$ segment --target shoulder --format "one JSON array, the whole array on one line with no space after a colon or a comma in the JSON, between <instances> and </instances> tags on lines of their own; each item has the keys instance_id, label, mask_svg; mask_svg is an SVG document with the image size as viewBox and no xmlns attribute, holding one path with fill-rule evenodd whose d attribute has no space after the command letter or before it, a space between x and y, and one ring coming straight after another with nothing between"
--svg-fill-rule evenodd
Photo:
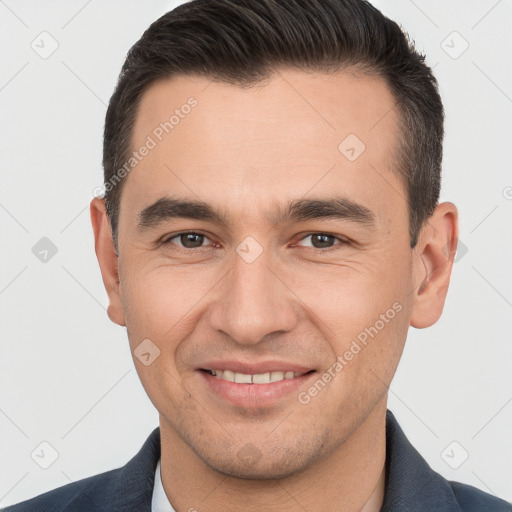
<instances>
[{"instance_id":1,"label":"shoulder","mask_svg":"<svg viewBox=\"0 0 512 512\"><path fill-rule=\"evenodd\" d=\"M388 410L386 420L386 464L387 480L385 497L382 512L495 512L512 512L512 504L500 499L469 485L447 480L440 474L434 471L408 440L391 411Z\"/></svg>"},{"instance_id":2,"label":"shoulder","mask_svg":"<svg viewBox=\"0 0 512 512\"><path fill-rule=\"evenodd\" d=\"M70 483L17 504L2 509L2 512L105 512L109 511L126 512L134 510L138 512L149 512L151 508L151 500L153 491L155 471L160 455L160 432L158 427L151 433L138 453L122 467L114 469Z\"/></svg>"},{"instance_id":3,"label":"shoulder","mask_svg":"<svg viewBox=\"0 0 512 512\"><path fill-rule=\"evenodd\" d=\"M491 512L512 512L512 504L500 499L469 485L457 482L450 481L448 482L452 489L458 504L463 512L478 512L482 511Z\"/></svg>"},{"instance_id":4,"label":"shoulder","mask_svg":"<svg viewBox=\"0 0 512 512\"><path fill-rule=\"evenodd\" d=\"M116 480L117 476L121 469L115 469L107 472L92 476L57 488L17 504L1 509L1 512L61 512L69 510L76 512L86 512L106 510L104 505L108 504L108 489L111 483Z\"/></svg>"}]
</instances>

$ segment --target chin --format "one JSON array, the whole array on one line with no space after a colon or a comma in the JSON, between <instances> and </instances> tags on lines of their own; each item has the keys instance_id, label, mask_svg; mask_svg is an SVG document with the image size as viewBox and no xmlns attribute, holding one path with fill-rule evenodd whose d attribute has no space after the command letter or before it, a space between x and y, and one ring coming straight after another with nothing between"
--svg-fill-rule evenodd
<instances>
[{"instance_id":1,"label":"chin","mask_svg":"<svg viewBox=\"0 0 512 512\"><path fill-rule=\"evenodd\" d=\"M252 466L248 466L240 463L234 463L231 461L220 461L216 464L206 461L213 469L224 475L239 479L254 480L272 480L285 478L297 474L303 469L301 464L295 464L289 460L286 461L274 460Z\"/></svg>"},{"instance_id":2,"label":"chin","mask_svg":"<svg viewBox=\"0 0 512 512\"><path fill-rule=\"evenodd\" d=\"M319 435L313 440L295 439L293 446L281 441L279 445L268 443L259 446L250 442L240 443L231 446L229 450L220 451L198 454L205 463L213 469L225 475L235 478L253 480L269 480L280 479L296 475L308 469L328 453L328 446Z\"/></svg>"}]
</instances>

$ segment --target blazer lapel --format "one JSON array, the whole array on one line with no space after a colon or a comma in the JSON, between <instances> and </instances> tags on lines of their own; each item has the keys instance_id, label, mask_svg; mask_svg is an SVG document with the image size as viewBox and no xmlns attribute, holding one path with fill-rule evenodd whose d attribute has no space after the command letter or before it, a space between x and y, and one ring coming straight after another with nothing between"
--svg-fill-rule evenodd
<instances>
[{"instance_id":1,"label":"blazer lapel","mask_svg":"<svg viewBox=\"0 0 512 512\"><path fill-rule=\"evenodd\" d=\"M109 489L110 493L105 496L107 503L106 509L118 512L131 512L135 510L139 512L151 512L151 504L156 466L160 456L160 431L158 426L152 432L140 450L125 466L120 469L113 484Z\"/></svg>"},{"instance_id":2,"label":"blazer lapel","mask_svg":"<svg viewBox=\"0 0 512 512\"><path fill-rule=\"evenodd\" d=\"M393 414L388 409L386 420L386 492L381 512L429 512L433 511L440 512L462 512L449 484L444 478L432 470L416 449L410 443L403 432Z\"/></svg>"}]
</instances>

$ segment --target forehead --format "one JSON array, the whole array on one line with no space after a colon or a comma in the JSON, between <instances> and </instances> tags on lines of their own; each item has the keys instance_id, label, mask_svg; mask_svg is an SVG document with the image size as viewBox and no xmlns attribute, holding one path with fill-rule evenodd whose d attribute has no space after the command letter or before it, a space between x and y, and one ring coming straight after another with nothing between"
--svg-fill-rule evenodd
<instances>
[{"instance_id":1,"label":"forehead","mask_svg":"<svg viewBox=\"0 0 512 512\"><path fill-rule=\"evenodd\" d=\"M397 139L397 116L394 99L385 82L379 78L344 72L330 75L281 69L263 83L247 88L194 76L181 76L156 82L142 96L138 109L133 135L133 150L138 152L143 146L151 147L128 175L121 202L133 205L147 205L166 194L204 201L227 210L250 215L266 215L265 204L288 203L312 193L315 197L339 192L356 199L363 204L373 204L377 214L385 212L390 199L405 204L405 192L394 172L394 151Z\"/></svg>"}]
</instances>

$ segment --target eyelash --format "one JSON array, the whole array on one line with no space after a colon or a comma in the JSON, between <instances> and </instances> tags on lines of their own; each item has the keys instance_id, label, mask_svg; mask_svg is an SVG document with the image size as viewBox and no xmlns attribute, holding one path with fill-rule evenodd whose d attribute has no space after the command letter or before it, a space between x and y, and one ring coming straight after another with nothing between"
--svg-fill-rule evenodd
<instances>
[{"instance_id":1,"label":"eyelash","mask_svg":"<svg viewBox=\"0 0 512 512\"><path fill-rule=\"evenodd\" d=\"M325 253L326 252L332 251L337 249L337 246L349 245L350 241L341 237L335 235L331 233L323 232L312 232L307 234L298 241L301 242L307 238L316 235L320 235L324 236L331 237L338 241L339 243L332 247L324 248L318 248L310 246L304 247L307 249L312 251ZM178 249L186 252L202 250L207 248L207 246L202 246L195 248L187 248L176 244L172 244L172 240L179 238L184 235L196 235L201 236L209 240L208 236L202 233L193 231L183 232L173 235L166 239L162 240L162 245L175 245Z\"/></svg>"}]
</instances>

